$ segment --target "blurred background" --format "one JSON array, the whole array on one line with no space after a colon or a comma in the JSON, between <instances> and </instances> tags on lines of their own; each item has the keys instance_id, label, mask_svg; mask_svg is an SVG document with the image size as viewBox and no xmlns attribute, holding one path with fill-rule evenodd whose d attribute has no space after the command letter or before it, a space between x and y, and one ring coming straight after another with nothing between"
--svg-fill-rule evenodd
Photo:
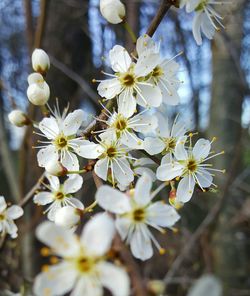
<instances>
[{"instance_id":1,"label":"blurred background","mask_svg":"<svg viewBox=\"0 0 250 296\"><path fill-rule=\"evenodd\" d=\"M167 284L165 295L174 296L186 295L196 279L207 273L214 274L223 286L223 295L228 296L250 295L250 198L250 144L249 135L250 113L249 89L250 77L250 1L239 0L233 5L225 5L220 9L226 29L216 34L215 39L211 42L205 39L201 47L197 46L192 35L192 15L176 9L169 11L154 36L154 40L161 40L162 55L170 58L183 51L176 61L182 66L178 77L184 81L179 91L182 103L176 108L161 108L161 112L173 118L178 113L186 120L192 120L192 129L209 138L217 137L214 147L216 151L226 150L224 155L214 159L216 167L226 169L226 173L217 175L215 182L218 186L217 190L203 193L197 189L191 202L180 210L182 218L178 225L178 231L173 233L169 230L166 235L157 237L167 250L165 255L156 254L147 263L137 262L146 284L150 285L151 280L163 280ZM70 109L81 108L95 116L101 110L95 84L90 83L93 78L102 79L101 69L110 72L107 58L108 52L115 44L123 44L131 53L134 45L122 25L110 25L99 15L99 0L0 0L0 192L10 203L18 203L36 182L43 171L37 167L35 144L37 139L30 128L17 128L10 125L7 115L14 107L21 109L37 120L43 118L39 110L29 105L26 96L27 76L32 72L30 58L33 48L40 47L47 51L51 60L51 68L46 78L51 90L50 106L54 105L55 97L59 99L60 107L65 107L70 102ZM21 288L28 292L34 276L41 269L40 246L34 236L35 226L43 220L42 209L30 203L25 209L25 215L19 222L19 239L14 241L8 240L0 248L0 295L7 295L5 291L19 292ZM161 1L146 1L124 0L127 10L128 21L137 36L145 33ZM87 204L93 200L95 189L93 181L90 177L85 183L79 197ZM167 201L168 193L163 191L162 195ZM208 290L209 296L218 295ZM202 296L206 294L200 293L193 295Z\"/></svg>"}]
</instances>

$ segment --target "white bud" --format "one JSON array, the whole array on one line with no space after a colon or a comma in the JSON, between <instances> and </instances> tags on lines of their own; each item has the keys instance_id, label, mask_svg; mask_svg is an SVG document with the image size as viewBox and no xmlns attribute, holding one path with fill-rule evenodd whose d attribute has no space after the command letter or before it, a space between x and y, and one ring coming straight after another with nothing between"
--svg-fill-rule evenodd
<instances>
[{"instance_id":1,"label":"white bud","mask_svg":"<svg viewBox=\"0 0 250 296\"><path fill-rule=\"evenodd\" d=\"M100 10L103 17L109 22L113 24L116 24L120 23L124 20L125 16L126 13L124 4L119 0L100 0Z\"/></svg>"},{"instance_id":2,"label":"white bud","mask_svg":"<svg viewBox=\"0 0 250 296\"><path fill-rule=\"evenodd\" d=\"M71 206L65 206L56 211L55 215L55 219L54 222L59 226L61 226L67 228L71 228L75 226L79 223L80 219L81 211L80 209L77 209Z\"/></svg>"},{"instance_id":3,"label":"white bud","mask_svg":"<svg viewBox=\"0 0 250 296\"><path fill-rule=\"evenodd\" d=\"M43 74L44 72L45 74L50 67L50 62L49 57L45 51L41 49L35 49L32 54L32 66L34 70L35 71Z\"/></svg>"},{"instance_id":4,"label":"white bud","mask_svg":"<svg viewBox=\"0 0 250 296\"><path fill-rule=\"evenodd\" d=\"M38 73L33 73L29 75L27 81L28 79L28 84L30 85L36 83L43 83L44 81L44 79L42 75Z\"/></svg>"},{"instance_id":5,"label":"white bud","mask_svg":"<svg viewBox=\"0 0 250 296\"><path fill-rule=\"evenodd\" d=\"M29 124L30 122L30 121L25 113L24 113L20 110L13 110L8 114L8 118L10 122L14 125L18 127L22 127Z\"/></svg>"},{"instance_id":6,"label":"white bud","mask_svg":"<svg viewBox=\"0 0 250 296\"><path fill-rule=\"evenodd\" d=\"M60 162L56 160L51 160L53 161L48 162L45 167L45 170L50 174L56 176L62 176L66 175L68 171L67 170Z\"/></svg>"},{"instance_id":7,"label":"white bud","mask_svg":"<svg viewBox=\"0 0 250 296\"><path fill-rule=\"evenodd\" d=\"M27 90L27 96L30 102L35 105L41 106L46 104L49 98L50 94L50 90L48 85L45 81L41 83L33 83L30 85L29 86Z\"/></svg>"}]
</instances>

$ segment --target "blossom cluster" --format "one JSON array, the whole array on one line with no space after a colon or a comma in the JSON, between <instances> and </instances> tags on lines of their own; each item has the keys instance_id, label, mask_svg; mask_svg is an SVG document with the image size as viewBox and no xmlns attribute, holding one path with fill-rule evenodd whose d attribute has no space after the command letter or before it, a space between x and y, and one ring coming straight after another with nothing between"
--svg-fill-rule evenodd
<instances>
[{"instance_id":1,"label":"blossom cluster","mask_svg":"<svg viewBox=\"0 0 250 296\"><path fill-rule=\"evenodd\" d=\"M50 95L49 87L45 80L46 73L50 67L49 56L41 49L36 49L32 56L32 65L35 72L29 75L27 94L30 103L40 107L46 115L40 122L34 122L26 114L19 110L12 111L9 115L9 119L15 126L33 125L40 138L36 147L38 165L45 169L43 181L32 199L37 206L45 206L44 212L49 220L39 225L36 232L38 239L50 248L43 248L43 254L56 256L56 263L45 269L36 277L33 288L35 295L62 295L72 291L72 295L103 295L103 286L116 296L128 296L130 292L130 282L128 274L122 264L117 265L112 256L112 243L117 237L130 247L131 253L134 257L143 261L153 257L154 246L161 254L165 254L165 248L159 244L155 236L155 231L165 234L166 228L173 230L180 217L179 209L192 198L195 188L205 191L215 185L213 181L215 172L224 172L213 167L209 160L224 152L214 153L210 148L215 139L209 140L201 138L194 141L196 134L190 131L187 123L178 116L173 121L158 110L161 105L177 105L181 102L178 90L182 82L178 77L179 65L176 60L177 56L170 58L161 56L160 47L149 35L143 35L137 39L135 51L131 54L121 45L116 45L108 52L112 73L102 72L109 78L101 80L92 80L98 84L97 91L103 102L109 102L103 108L101 116L96 117L90 129L84 125L86 113L80 109L69 112L67 108L61 113L58 102L53 110L48 103ZM186 1L181 2L188 12L195 11L198 24L208 38L212 36L208 34L208 24L204 12L212 25L214 17L220 18L211 7L216 1ZM0 231L5 234L9 233L13 239L17 234L17 228L13 221L24 213L20 206L7 207L3 197L0 197ZM77 195L84 185L84 175L91 172L105 184L99 186L92 204L86 207ZM104 17L112 23L119 23L125 19L125 6L119 1L100 1L100 10ZM85 214L94 212L97 204L105 212L94 214L85 225L80 236L75 233ZM159 198L158 193L168 186L169 199ZM195 28L195 39L200 43L200 29ZM110 5L114 5L114 11L110 15Z\"/></svg>"}]
</instances>

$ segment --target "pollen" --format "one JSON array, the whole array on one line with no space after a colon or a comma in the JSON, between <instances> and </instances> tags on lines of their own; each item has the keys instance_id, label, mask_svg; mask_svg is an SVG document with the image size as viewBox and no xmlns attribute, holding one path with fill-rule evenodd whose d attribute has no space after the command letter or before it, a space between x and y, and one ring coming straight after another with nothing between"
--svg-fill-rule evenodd
<instances>
[{"instance_id":1,"label":"pollen","mask_svg":"<svg viewBox=\"0 0 250 296\"><path fill-rule=\"evenodd\" d=\"M43 247L42 249L41 247L40 254L45 257L46 257L50 255L50 253L51 253L49 248L45 247Z\"/></svg>"},{"instance_id":2,"label":"pollen","mask_svg":"<svg viewBox=\"0 0 250 296\"><path fill-rule=\"evenodd\" d=\"M162 255L163 255L167 252L166 251L164 248L160 248L159 250L159 254Z\"/></svg>"}]
</instances>

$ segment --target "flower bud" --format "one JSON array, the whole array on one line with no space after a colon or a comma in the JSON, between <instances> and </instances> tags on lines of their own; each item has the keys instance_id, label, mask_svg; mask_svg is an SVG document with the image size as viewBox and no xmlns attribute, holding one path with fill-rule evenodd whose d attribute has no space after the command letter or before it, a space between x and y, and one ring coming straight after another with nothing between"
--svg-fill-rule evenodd
<instances>
[{"instance_id":1,"label":"flower bud","mask_svg":"<svg viewBox=\"0 0 250 296\"><path fill-rule=\"evenodd\" d=\"M29 75L27 81L28 79L28 84L30 85L36 83L43 83L44 81L44 79L42 75L38 73L33 73Z\"/></svg>"},{"instance_id":2,"label":"flower bud","mask_svg":"<svg viewBox=\"0 0 250 296\"><path fill-rule=\"evenodd\" d=\"M42 74L45 74L48 70L50 67L50 62L49 57L45 51L41 49L35 49L32 54L32 66L34 70L34 71L38 72Z\"/></svg>"},{"instance_id":3,"label":"flower bud","mask_svg":"<svg viewBox=\"0 0 250 296\"><path fill-rule=\"evenodd\" d=\"M159 295L163 295L165 289L165 285L163 281L161 280L150 280L148 283L148 289L152 294L157 296Z\"/></svg>"},{"instance_id":4,"label":"flower bud","mask_svg":"<svg viewBox=\"0 0 250 296\"><path fill-rule=\"evenodd\" d=\"M53 161L48 162L45 167L45 170L50 174L56 176L62 176L66 175L68 171L60 162L56 160L51 160Z\"/></svg>"},{"instance_id":5,"label":"flower bud","mask_svg":"<svg viewBox=\"0 0 250 296\"><path fill-rule=\"evenodd\" d=\"M48 84L44 81L45 82L37 83L33 83L30 85L29 86L27 90L27 96L30 102L35 105L40 106L45 105L47 102L49 98L50 94L50 90Z\"/></svg>"},{"instance_id":6,"label":"flower bud","mask_svg":"<svg viewBox=\"0 0 250 296\"><path fill-rule=\"evenodd\" d=\"M124 4L119 0L100 0L100 10L103 17L109 22L113 24L116 24L120 23L124 20L125 16L126 13Z\"/></svg>"},{"instance_id":7,"label":"flower bud","mask_svg":"<svg viewBox=\"0 0 250 296\"><path fill-rule=\"evenodd\" d=\"M178 209L182 208L183 204L182 203L177 201L176 198L176 189L174 188L172 189L171 190L169 194L169 202L174 208L178 210Z\"/></svg>"},{"instance_id":8,"label":"flower bud","mask_svg":"<svg viewBox=\"0 0 250 296\"><path fill-rule=\"evenodd\" d=\"M8 114L8 118L10 122L14 125L18 127L22 127L30 124L30 121L26 114L24 113L20 110L13 110Z\"/></svg>"},{"instance_id":9,"label":"flower bud","mask_svg":"<svg viewBox=\"0 0 250 296\"><path fill-rule=\"evenodd\" d=\"M75 226L79 223L81 214L81 210L73 207L71 206L65 206L56 211L55 215L55 219L54 222L59 226L61 226L67 228L71 228Z\"/></svg>"}]
</instances>

